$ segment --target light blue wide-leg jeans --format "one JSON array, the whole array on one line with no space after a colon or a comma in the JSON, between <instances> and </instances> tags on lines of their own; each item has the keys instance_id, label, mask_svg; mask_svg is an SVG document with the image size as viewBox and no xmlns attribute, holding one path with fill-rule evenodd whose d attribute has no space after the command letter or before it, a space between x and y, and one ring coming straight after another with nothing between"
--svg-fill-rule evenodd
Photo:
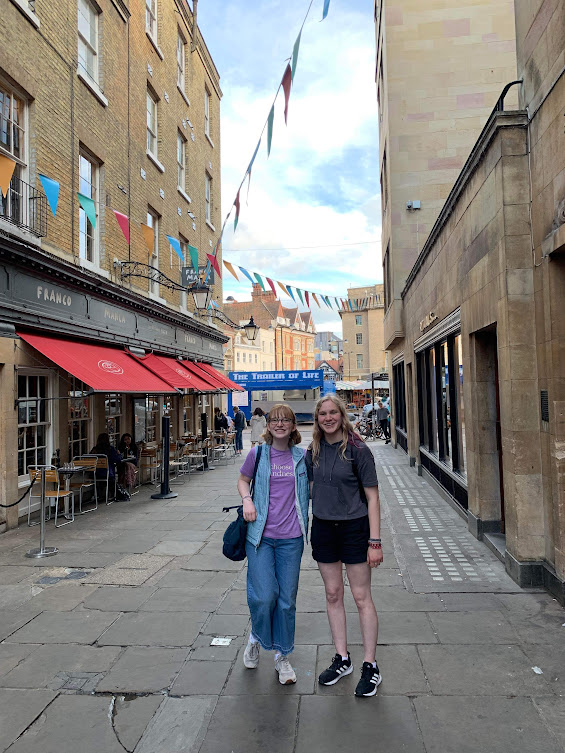
<instances>
[{"instance_id":1,"label":"light blue wide-leg jeans","mask_svg":"<svg viewBox=\"0 0 565 753\"><path fill-rule=\"evenodd\" d=\"M252 623L252 632L263 648L267 650L276 650L286 656L294 650L296 600L299 578L301 558L304 546L303 536L290 539L275 539L263 537L258 548L247 542L246 551L248 562L247 589L247 597Z\"/></svg>"}]
</instances>

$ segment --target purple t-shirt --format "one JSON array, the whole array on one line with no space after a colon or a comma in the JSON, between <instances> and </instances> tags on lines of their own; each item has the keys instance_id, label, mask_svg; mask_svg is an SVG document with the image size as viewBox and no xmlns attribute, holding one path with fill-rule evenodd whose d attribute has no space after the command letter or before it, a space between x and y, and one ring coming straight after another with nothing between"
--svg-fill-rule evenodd
<instances>
[{"instance_id":1,"label":"purple t-shirt","mask_svg":"<svg viewBox=\"0 0 565 753\"><path fill-rule=\"evenodd\" d=\"M262 535L274 539L283 539L296 538L302 535L296 508L294 465L291 450L279 451L271 447L271 469L269 503L266 524ZM240 469L241 474L252 478L255 462L256 448L252 448Z\"/></svg>"}]
</instances>

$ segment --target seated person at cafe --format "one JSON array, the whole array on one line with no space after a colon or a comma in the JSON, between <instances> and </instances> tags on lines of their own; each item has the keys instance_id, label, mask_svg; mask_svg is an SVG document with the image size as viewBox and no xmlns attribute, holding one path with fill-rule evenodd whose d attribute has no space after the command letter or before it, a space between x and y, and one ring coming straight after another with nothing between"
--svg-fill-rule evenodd
<instances>
[{"instance_id":1,"label":"seated person at cafe","mask_svg":"<svg viewBox=\"0 0 565 753\"><path fill-rule=\"evenodd\" d=\"M127 487L134 487L136 478L135 468L138 464L139 456L139 451L130 433L124 433L122 436L118 445L118 451L122 458L122 462L118 466L118 478L119 482Z\"/></svg>"},{"instance_id":2,"label":"seated person at cafe","mask_svg":"<svg viewBox=\"0 0 565 753\"><path fill-rule=\"evenodd\" d=\"M104 455L108 458L108 463L109 469L108 474L110 479L115 479L116 466L122 462L122 457L110 443L110 439L108 433L102 433L98 435L97 442L89 454ZM106 469L97 469L96 476L99 479L105 479L107 474Z\"/></svg>"},{"instance_id":3,"label":"seated person at cafe","mask_svg":"<svg viewBox=\"0 0 565 753\"><path fill-rule=\"evenodd\" d=\"M219 432L224 431L228 429L228 420L219 407L214 408L214 431Z\"/></svg>"}]
</instances>

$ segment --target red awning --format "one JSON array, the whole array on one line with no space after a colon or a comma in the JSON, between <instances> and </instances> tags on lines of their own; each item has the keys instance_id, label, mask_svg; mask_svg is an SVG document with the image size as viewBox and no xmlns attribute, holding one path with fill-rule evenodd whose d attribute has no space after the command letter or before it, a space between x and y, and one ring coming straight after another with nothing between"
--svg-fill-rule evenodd
<instances>
[{"instance_id":1,"label":"red awning","mask_svg":"<svg viewBox=\"0 0 565 753\"><path fill-rule=\"evenodd\" d=\"M150 354L142 357L133 356L139 361L148 369L172 386L178 388L191 390L197 392L206 392L217 391L210 384L191 372L180 362L172 357L160 356Z\"/></svg>"},{"instance_id":2,"label":"red awning","mask_svg":"<svg viewBox=\"0 0 565 753\"><path fill-rule=\"evenodd\" d=\"M21 338L49 359L89 386L95 392L117 392L149 394L154 393L173 393L178 392L171 385L164 381L123 350L105 345L96 345L78 341L55 338L37 334L18 333Z\"/></svg>"},{"instance_id":3,"label":"red awning","mask_svg":"<svg viewBox=\"0 0 565 753\"><path fill-rule=\"evenodd\" d=\"M236 383L234 382L210 365L209 364L199 363L198 367L214 378L219 382L225 386L225 388L231 391L245 391L245 389Z\"/></svg>"},{"instance_id":4,"label":"red awning","mask_svg":"<svg viewBox=\"0 0 565 753\"><path fill-rule=\"evenodd\" d=\"M207 383L214 392L222 391L223 392L227 391L226 387L213 377L208 374L204 370L200 368L200 364L197 364L191 361L184 360L181 364L193 374Z\"/></svg>"}]
</instances>

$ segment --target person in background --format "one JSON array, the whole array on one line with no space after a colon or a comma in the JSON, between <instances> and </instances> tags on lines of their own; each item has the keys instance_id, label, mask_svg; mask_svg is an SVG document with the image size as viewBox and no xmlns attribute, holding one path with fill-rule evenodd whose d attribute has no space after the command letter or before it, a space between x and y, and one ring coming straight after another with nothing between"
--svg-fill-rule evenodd
<instances>
[{"instance_id":1,"label":"person in background","mask_svg":"<svg viewBox=\"0 0 565 753\"><path fill-rule=\"evenodd\" d=\"M96 477L99 479L106 479L107 475L108 475L110 479L115 481L116 473L116 466L122 462L122 456L110 443L110 439L108 433L99 433L95 446L91 449L90 454L105 455L108 459L108 472L104 469L96 469Z\"/></svg>"},{"instance_id":2,"label":"person in background","mask_svg":"<svg viewBox=\"0 0 565 753\"><path fill-rule=\"evenodd\" d=\"M235 451L236 455L241 455L243 448L243 441L242 437L243 431L246 425L246 421L245 416L242 411L240 411L238 406L233 406L233 419L236 436L235 439Z\"/></svg>"},{"instance_id":3,"label":"person in background","mask_svg":"<svg viewBox=\"0 0 565 753\"><path fill-rule=\"evenodd\" d=\"M132 435L125 432L122 436L118 445L118 451L122 457L122 461L118 466L118 479L120 483L127 487L132 488L135 484L135 468L138 464L139 456L139 451L136 444L133 440Z\"/></svg>"},{"instance_id":4,"label":"person in background","mask_svg":"<svg viewBox=\"0 0 565 753\"><path fill-rule=\"evenodd\" d=\"M378 406L376 413L376 417L380 424L383 431L383 435L385 439L385 443L390 443L389 420L389 409L379 400L377 404Z\"/></svg>"},{"instance_id":5,"label":"person in background","mask_svg":"<svg viewBox=\"0 0 565 753\"><path fill-rule=\"evenodd\" d=\"M226 431L228 428L228 420L219 407L214 408L214 430L217 432Z\"/></svg>"},{"instance_id":6,"label":"person in background","mask_svg":"<svg viewBox=\"0 0 565 753\"><path fill-rule=\"evenodd\" d=\"M355 690L356 697L375 696L382 678L376 660L376 650L378 635L378 619L371 592L371 572L383 562L380 528L380 505L375 464L371 450L353 430L343 401L334 395L327 395L319 400L315 409L313 440L307 451L306 463L311 484L313 518L311 536L313 558L317 561L325 588L327 613L336 653L330 666L319 675L318 682L323 685L333 685L353 671L353 665L347 647L347 635L344 593L343 564L359 615L364 652L361 676Z\"/></svg>"},{"instance_id":7,"label":"person in background","mask_svg":"<svg viewBox=\"0 0 565 753\"><path fill-rule=\"evenodd\" d=\"M267 422L263 410L258 406L254 411L250 421L251 433L251 446L254 447L256 443L261 442L261 437L267 426Z\"/></svg>"},{"instance_id":8,"label":"person in background","mask_svg":"<svg viewBox=\"0 0 565 753\"><path fill-rule=\"evenodd\" d=\"M260 648L275 651L275 667L280 684L287 685L296 683L296 675L288 657L294 648L296 602L301 560L308 527L309 487L304 452L299 446L302 438L296 427L296 417L290 406L279 404L270 409L268 425L262 438L266 442L251 450L241 468L237 487L243 503L243 517L247 521L246 550L248 563L247 582L247 599L251 617L251 631L243 657L245 668L254 669L258 666ZM261 450L254 483L253 498L250 492L250 483L253 477L258 449Z\"/></svg>"}]
</instances>

